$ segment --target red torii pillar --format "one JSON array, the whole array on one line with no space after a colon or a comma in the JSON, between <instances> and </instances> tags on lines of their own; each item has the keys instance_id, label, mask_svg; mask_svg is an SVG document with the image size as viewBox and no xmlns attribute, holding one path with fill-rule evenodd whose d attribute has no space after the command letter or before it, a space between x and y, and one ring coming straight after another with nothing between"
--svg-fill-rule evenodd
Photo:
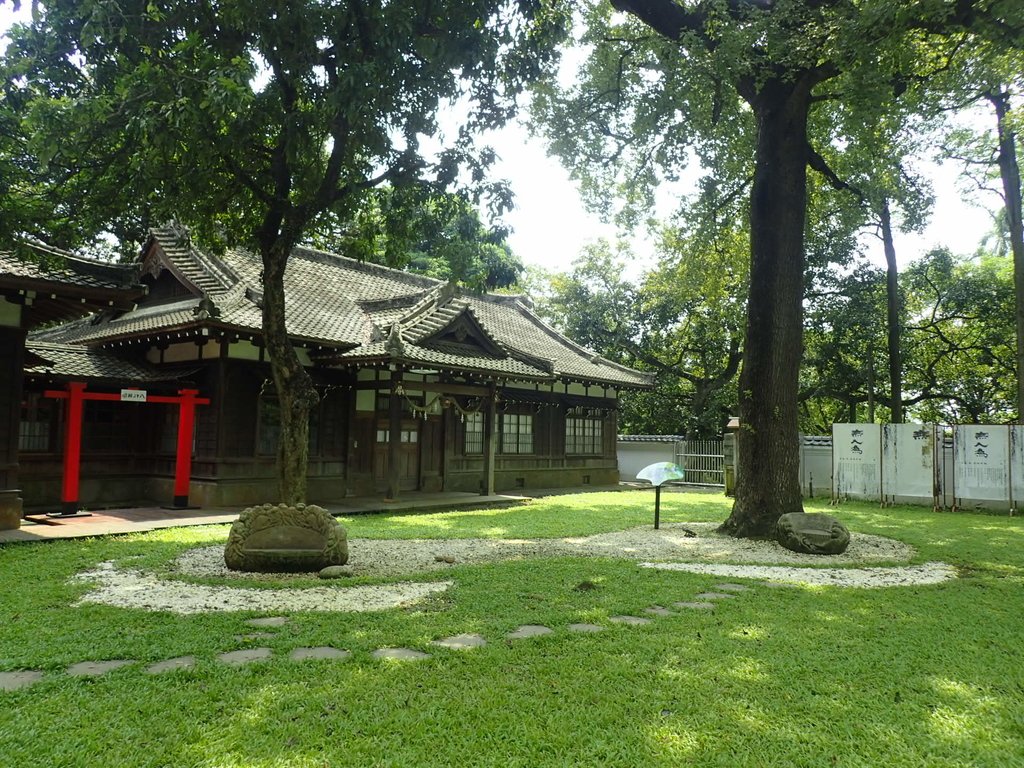
<instances>
[{"instance_id":1,"label":"red torii pillar","mask_svg":"<svg viewBox=\"0 0 1024 768\"><path fill-rule=\"evenodd\" d=\"M188 507L192 457L192 447L194 428L195 406L199 404L209 404L209 398L197 398L198 390L184 389L179 391L179 416L176 455L173 506L179 508L184 508Z\"/></svg>"},{"instance_id":2,"label":"red torii pillar","mask_svg":"<svg viewBox=\"0 0 1024 768\"><path fill-rule=\"evenodd\" d=\"M79 498L83 406L85 400L96 400L176 404L180 407L177 440L173 505L177 508L188 507L189 484L191 472L191 448L194 429L195 405L209 405L210 399L197 397L199 390L187 389L179 390L178 396L148 395L144 390L126 389L119 393L102 393L86 392L86 382L69 382L66 391L48 390L43 393L45 397L68 400L67 417L65 428L63 477L61 499L61 515L78 514ZM136 397L129 393L139 393Z\"/></svg>"}]
</instances>

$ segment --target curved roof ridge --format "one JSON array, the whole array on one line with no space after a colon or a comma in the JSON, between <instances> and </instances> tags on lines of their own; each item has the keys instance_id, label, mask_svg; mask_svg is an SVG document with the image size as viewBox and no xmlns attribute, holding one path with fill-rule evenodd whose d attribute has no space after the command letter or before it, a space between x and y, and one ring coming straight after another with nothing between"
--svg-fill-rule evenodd
<instances>
[{"instance_id":1,"label":"curved roof ridge","mask_svg":"<svg viewBox=\"0 0 1024 768\"><path fill-rule=\"evenodd\" d=\"M150 228L150 235L159 245L168 258L182 275L186 279L204 294L227 292L236 284L242 280L241 276L225 262L212 254L203 251L194 245L187 230L183 230L172 222L162 227ZM216 285L215 290L211 291L207 280Z\"/></svg>"},{"instance_id":2,"label":"curved roof ridge","mask_svg":"<svg viewBox=\"0 0 1024 768\"><path fill-rule=\"evenodd\" d=\"M458 297L457 292L450 283L442 283L431 288L417 301L413 304L398 318L397 323L411 326L451 303Z\"/></svg>"},{"instance_id":3,"label":"curved roof ridge","mask_svg":"<svg viewBox=\"0 0 1024 768\"><path fill-rule=\"evenodd\" d=\"M334 263L363 272L385 276L411 284L426 287L444 286L444 281L394 268L359 260L306 245L296 245L291 252L291 258L297 257L328 264Z\"/></svg>"},{"instance_id":4,"label":"curved roof ridge","mask_svg":"<svg viewBox=\"0 0 1024 768\"><path fill-rule=\"evenodd\" d=\"M517 296L508 298L504 301L490 303L513 304L525 318L549 337L587 359L590 363L603 365L635 376L638 375L646 380L648 384L653 384L654 373L643 372L609 360L560 333L541 318Z\"/></svg>"},{"instance_id":5,"label":"curved roof ridge","mask_svg":"<svg viewBox=\"0 0 1024 768\"><path fill-rule=\"evenodd\" d=\"M137 286L139 277L139 267L137 263L124 264L75 254L38 241L21 241L24 246L38 252L42 257L40 261L22 258L9 249L0 249L0 256L7 257L35 272L34 276L43 279L59 277L64 280L75 277L100 281L111 287L127 288Z\"/></svg>"},{"instance_id":6,"label":"curved roof ridge","mask_svg":"<svg viewBox=\"0 0 1024 768\"><path fill-rule=\"evenodd\" d=\"M514 297L514 301L500 302L503 303L515 304L529 320L551 337L557 341L564 344L580 354L588 358L599 358L600 356L595 352L573 341L566 336L560 333L544 321L538 316L525 304L518 297Z\"/></svg>"}]
</instances>

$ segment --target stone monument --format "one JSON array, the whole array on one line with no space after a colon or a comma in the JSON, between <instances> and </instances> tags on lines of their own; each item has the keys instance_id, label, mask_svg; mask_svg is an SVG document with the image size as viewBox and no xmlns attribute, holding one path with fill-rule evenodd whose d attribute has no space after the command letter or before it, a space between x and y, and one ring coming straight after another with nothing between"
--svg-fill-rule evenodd
<instances>
[{"instance_id":1,"label":"stone monument","mask_svg":"<svg viewBox=\"0 0 1024 768\"><path fill-rule=\"evenodd\" d=\"M344 528L321 506L300 504L293 505L281 504L277 505L267 504L245 509L231 527L224 553L225 564L232 570L255 572L316 572L328 566L346 564L348 560L347 534Z\"/></svg>"}]
</instances>

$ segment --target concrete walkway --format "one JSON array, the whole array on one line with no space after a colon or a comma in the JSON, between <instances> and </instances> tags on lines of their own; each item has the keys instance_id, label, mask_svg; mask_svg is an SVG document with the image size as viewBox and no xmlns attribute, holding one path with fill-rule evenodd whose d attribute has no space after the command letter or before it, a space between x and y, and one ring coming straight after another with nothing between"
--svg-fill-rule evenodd
<instances>
[{"instance_id":1,"label":"concrete walkway","mask_svg":"<svg viewBox=\"0 0 1024 768\"><path fill-rule=\"evenodd\" d=\"M62 518L30 513L28 518L22 520L22 528L14 530L0 530L0 543L78 538L139 532L174 527L232 523L245 506L196 509L171 509L154 506L94 511L88 516ZM340 516L386 512L418 512L466 507L476 508L518 504L530 498L559 494L621 490L619 486L598 487L587 486L582 488L535 489L517 494L498 494L487 496L471 493L448 492L432 493L411 492L393 501L378 497L358 497L322 505L333 515Z\"/></svg>"}]
</instances>

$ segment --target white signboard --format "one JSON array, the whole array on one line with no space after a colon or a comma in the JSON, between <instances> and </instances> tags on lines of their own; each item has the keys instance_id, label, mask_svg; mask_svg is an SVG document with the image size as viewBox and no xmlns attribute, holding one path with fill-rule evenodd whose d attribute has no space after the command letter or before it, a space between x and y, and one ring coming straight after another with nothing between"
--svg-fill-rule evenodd
<instances>
[{"instance_id":1,"label":"white signboard","mask_svg":"<svg viewBox=\"0 0 1024 768\"><path fill-rule=\"evenodd\" d=\"M120 395L121 402L147 402L147 390L129 389L122 389Z\"/></svg>"},{"instance_id":2,"label":"white signboard","mask_svg":"<svg viewBox=\"0 0 1024 768\"><path fill-rule=\"evenodd\" d=\"M935 464L935 426L930 424L887 424L882 427L882 494L887 497L903 497L932 498L934 494Z\"/></svg>"},{"instance_id":3,"label":"white signboard","mask_svg":"<svg viewBox=\"0 0 1024 768\"><path fill-rule=\"evenodd\" d=\"M984 501L1009 501L1009 428L1002 425L960 425L954 427L954 493L957 498Z\"/></svg>"},{"instance_id":4,"label":"white signboard","mask_svg":"<svg viewBox=\"0 0 1024 768\"><path fill-rule=\"evenodd\" d=\"M1012 424L1009 428L1010 438L1010 473L1012 500L1016 509L1024 509L1024 426Z\"/></svg>"},{"instance_id":5,"label":"white signboard","mask_svg":"<svg viewBox=\"0 0 1024 768\"><path fill-rule=\"evenodd\" d=\"M833 498L852 498L872 500L881 500L881 459L880 424L833 424Z\"/></svg>"}]
</instances>

